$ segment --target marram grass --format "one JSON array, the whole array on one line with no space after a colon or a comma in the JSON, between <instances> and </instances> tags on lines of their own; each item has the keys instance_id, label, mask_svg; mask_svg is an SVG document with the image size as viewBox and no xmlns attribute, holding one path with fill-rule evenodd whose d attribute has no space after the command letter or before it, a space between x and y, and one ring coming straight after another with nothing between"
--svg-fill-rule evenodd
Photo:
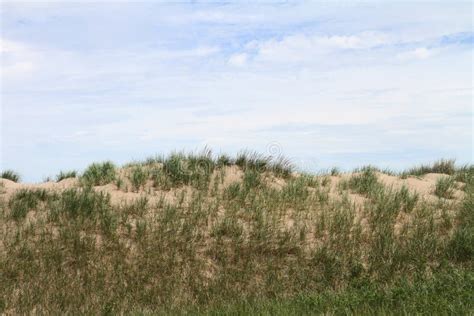
<instances>
[{"instance_id":1,"label":"marram grass","mask_svg":"<svg viewBox=\"0 0 474 316\"><path fill-rule=\"evenodd\" d=\"M450 183L437 183L431 200L404 187L385 186L374 168L365 168L334 183L341 173L335 169L326 175L296 174L286 161L256 155L222 156L215 158L208 152L196 155L179 153L130 164L121 169L109 162L92 165L78 177L77 185L62 190L25 188L0 195L0 313L11 314L119 314L182 314L229 315L252 314L270 315L313 314L472 314L474 310L473 240L474 222L474 186L470 166L452 170L450 164L436 166L436 170L447 171L464 192L461 199L446 195L453 187ZM115 201L117 194L136 197L131 200ZM100 186L115 187L111 192L101 190ZM356 195L361 200L356 203L352 198Z\"/></svg>"}]
</instances>

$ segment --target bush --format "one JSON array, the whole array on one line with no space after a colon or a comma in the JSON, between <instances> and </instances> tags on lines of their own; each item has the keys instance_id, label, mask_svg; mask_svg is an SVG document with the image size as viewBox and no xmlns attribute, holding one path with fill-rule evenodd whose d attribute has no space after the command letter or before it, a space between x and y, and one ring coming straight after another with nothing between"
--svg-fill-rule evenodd
<instances>
[{"instance_id":1,"label":"bush","mask_svg":"<svg viewBox=\"0 0 474 316\"><path fill-rule=\"evenodd\" d=\"M98 185L104 185L111 182L115 180L116 172L115 165L111 162L107 161L102 163L94 163L87 168L83 174L81 178L84 184L97 186Z\"/></svg>"},{"instance_id":2,"label":"bush","mask_svg":"<svg viewBox=\"0 0 474 316\"><path fill-rule=\"evenodd\" d=\"M20 180L20 175L16 172L12 170L6 170L1 173L0 178L6 179L10 180L14 182L19 182Z\"/></svg>"}]
</instances>

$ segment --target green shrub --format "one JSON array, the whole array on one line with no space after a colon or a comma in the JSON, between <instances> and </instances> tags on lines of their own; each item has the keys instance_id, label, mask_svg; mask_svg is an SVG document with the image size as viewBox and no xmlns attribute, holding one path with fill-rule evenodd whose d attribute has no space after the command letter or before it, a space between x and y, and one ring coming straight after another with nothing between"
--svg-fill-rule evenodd
<instances>
[{"instance_id":1,"label":"green shrub","mask_svg":"<svg viewBox=\"0 0 474 316\"><path fill-rule=\"evenodd\" d=\"M84 172L81 178L84 184L89 185L97 186L98 185L104 185L109 183L115 180L116 172L115 165L111 162L107 161L102 163L94 163L87 168Z\"/></svg>"},{"instance_id":2,"label":"green shrub","mask_svg":"<svg viewBox=\"0 0 474 316\"><path fill-rule=\"evenodd\" d=\"M14 182L19 182L20 180L20 175L16 172L12 170L6 170L1 173L0 178L6 179L10 180Z\"/></svg>"}]
</instances>

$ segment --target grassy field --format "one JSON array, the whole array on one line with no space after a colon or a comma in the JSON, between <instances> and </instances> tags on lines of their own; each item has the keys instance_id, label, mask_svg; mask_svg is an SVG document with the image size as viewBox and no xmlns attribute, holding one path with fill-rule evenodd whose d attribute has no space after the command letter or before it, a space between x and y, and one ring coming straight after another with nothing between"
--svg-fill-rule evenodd
<instances>
[{"instance_id":1,"label":"grassy field","mask_svg":"<svg viewBox=\"0 0 474 316\"><path fill-rule=\"evenodd\" d=\"M128 164L119 168L110 162L95 163L82 173L71 171L61 172L54 182L32 185L18 183L20 176L12 171L3 171L0 190L0 312L8 314L44 313L99 314L131 313L136 314L254 314L273 315L304 314L474 314L474 166L458 166L447 160L397 173L366 166L347 174L334 169L324 174L295 173L288 161L246 153L235 157L213 156L209 151L197 154L176 154Z\"/></svg>"}]
</instances>

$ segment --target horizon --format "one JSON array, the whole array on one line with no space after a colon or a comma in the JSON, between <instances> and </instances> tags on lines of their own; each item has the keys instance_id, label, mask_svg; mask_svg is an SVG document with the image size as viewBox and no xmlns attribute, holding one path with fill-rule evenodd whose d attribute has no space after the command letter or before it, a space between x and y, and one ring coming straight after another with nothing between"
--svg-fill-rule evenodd
<instances>
[{"instance_id":1,"label":"horizon","mask_svg":"<svg viewBox=\"0 0 474 316\"><path fill-rule=\"evenodd\" d=\"M235 154L246 149L266 155L282 155L293 161L296 168L318 171L335 166L347 170L366 165L399 170L442 159L455 159L460 164L473 163L472 68L474 35L471 2L441 3L429 2L380 4L376 2L340 3L309 3L297 2L245 4L227 3L76 2L70 5L61 1L43 2L6 2L1 3L1 105L0 170L12 169L20 173L24 182L38 182L63 170L84 170L90 163L108 160L121 164L159 154L167 155L173 151L197 151L207 146L215 153Z\"/></svg>"}]
</instances>

